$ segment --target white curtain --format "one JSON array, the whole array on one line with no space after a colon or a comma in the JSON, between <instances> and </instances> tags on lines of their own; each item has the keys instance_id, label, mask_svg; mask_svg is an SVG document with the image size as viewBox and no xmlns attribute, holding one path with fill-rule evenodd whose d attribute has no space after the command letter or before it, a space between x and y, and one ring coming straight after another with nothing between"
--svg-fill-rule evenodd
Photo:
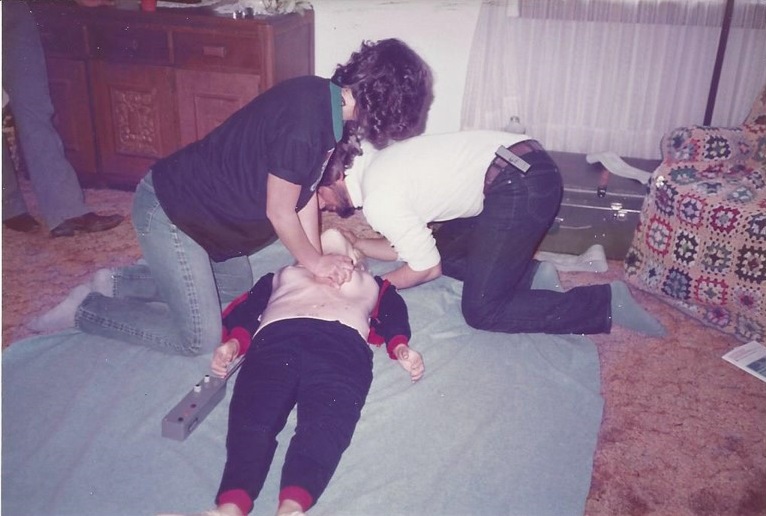
<instances>
[{"instance_id":1,"label":"white curtain","mask_svg":"<svg viewBox=\"0 0 766 516\"><path fill-rule=\"evenodd\" d=\"M659 143L663 134L677 126L703 123L724 15L725 0L483 0L469 61L461 124L463 129L504 129L512 116L518 116L528 133L552 150L587 153L611 150L624 157L659 158ZM766 82L766 3L762 0L736 0L711 125L739 125L746 116L758 92Z\"/></svg>"}]
</instances>

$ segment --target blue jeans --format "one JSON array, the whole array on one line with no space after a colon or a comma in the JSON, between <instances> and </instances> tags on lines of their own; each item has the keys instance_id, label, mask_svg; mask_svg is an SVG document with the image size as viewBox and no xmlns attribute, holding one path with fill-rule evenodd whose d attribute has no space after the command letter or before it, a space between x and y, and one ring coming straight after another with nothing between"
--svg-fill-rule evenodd
<instances>
[{"instance_id":1,"label":"blue jeans","mask_svg":"<svg viewBox=\"0 0 766 516\"><path fill-rule=\"evenodd\" d=\"M52 122L54 111L50 95L45 59L37 25L25 1L2 1L2 36L3 42L2 77L3 87L8 94L20 146L42 217L50 230L70 218L78 217L90 211L85 204L82 190L75 172L65 155L62 141ZM12 168L3 167L3 220L28 212ZM5 162L7 149L3 149Z\"/></svg>"},{"instance_id":2,"label":"blue jeans","mask_svg":"<svg viewBox=\"0 0 766 516\"><path fill-rule=\"evenodd\" d=\"M509 164L497 177L485 196L483 212L475 217L446 222L436 233L444 274L463 280L462 309L466 322L476 329L509 333L589 334L610 332L611 324L611 293L609 285L595 285L573 288L565 292L530 289L538 263L533 257L541 241L557 214L562 196L562 180L558 168L545 151L538 151L522 156L532 166L526 175Z\"/></svg>"},{"instance_id":3,"label":"blue jeans","mask_svg":"<svg viewBox=\"0 0 766 516\"><path fill-rule=\"evenodd\" d=\"M134 199L132 216L145 263L118 269L114 274L114 297L93 293L89 294L77 310L75 324L82 331L132 343L148 346L169 353L193 355L211 352L220 342L222 333L221 316L222 303L226 303L249 289L253 282L251 267L247 256L237 257L220 263L212 262L205 250L169 220L156 197L149 172L137 188Z\"/></svg>"}]
</instances>

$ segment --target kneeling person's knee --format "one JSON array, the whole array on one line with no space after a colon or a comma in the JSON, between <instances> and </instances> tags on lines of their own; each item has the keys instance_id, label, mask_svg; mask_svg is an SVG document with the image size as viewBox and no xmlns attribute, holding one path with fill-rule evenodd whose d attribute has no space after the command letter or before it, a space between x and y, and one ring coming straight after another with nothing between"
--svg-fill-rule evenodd
<instances>
[{"instance_id":1,"label":"kneeling person's knee","mask_svg":"<svg viewBox=\"0 0 766 516\"><path fill-rule=\"evenodd\" d=\"M466 323L473 328L478 329L486 329L489 318L489 311L486 305L470 301L464 299L461 307L463 316Z\"/></svg>"}]
</instances>

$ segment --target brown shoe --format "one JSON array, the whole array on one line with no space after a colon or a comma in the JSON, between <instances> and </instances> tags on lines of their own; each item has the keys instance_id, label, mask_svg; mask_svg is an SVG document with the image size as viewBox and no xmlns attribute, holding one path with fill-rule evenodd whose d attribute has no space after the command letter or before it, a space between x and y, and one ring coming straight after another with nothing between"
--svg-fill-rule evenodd
<instances>
[{"instance_id":1,"label":"brown shoe","mask_svg":"<svg viewBox=\"0 0 766 516\"><path fill-rule=\"evenodd\" d=\"M40 223L28 213L22 214L3 221L3 225L8 228L15 231L27 233L34 232L40 228Z\"/></svg>"},{"instance_id":2,"label":"brown shoe","mask_svg":"<svg viewBox=\"0 0 766 516\"><path fill-rule=\"evenodd\" d=\"M78 232L98 232L108 230L113 228L120 224L125 218L121 215L98 215L92 212L90 212L78 217L68 219L50 231L51 237L73 236Z\"/></svg>"}]
</instances>

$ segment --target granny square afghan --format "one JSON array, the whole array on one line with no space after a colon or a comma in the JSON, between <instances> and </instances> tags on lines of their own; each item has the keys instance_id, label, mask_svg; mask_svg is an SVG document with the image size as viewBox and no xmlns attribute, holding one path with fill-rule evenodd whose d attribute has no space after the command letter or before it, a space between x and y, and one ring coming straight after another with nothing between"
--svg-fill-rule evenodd
<instances>
[{"instance_id":1,"label":"granny square afghan","mask_svg":"<svg viewBox=\"0 0 766 516\"><path fill-rule=\"evenodd\" d=\"M698 126L677 128L666 135L661 142L663 161L653 174L649 193L643 205L637 230L624 262L627 281L636 287L654 294L690 316L746 342L754 339L766 344L766 87L763 88L742 126L734 128Z\"/></svg>"}]
</instances>

